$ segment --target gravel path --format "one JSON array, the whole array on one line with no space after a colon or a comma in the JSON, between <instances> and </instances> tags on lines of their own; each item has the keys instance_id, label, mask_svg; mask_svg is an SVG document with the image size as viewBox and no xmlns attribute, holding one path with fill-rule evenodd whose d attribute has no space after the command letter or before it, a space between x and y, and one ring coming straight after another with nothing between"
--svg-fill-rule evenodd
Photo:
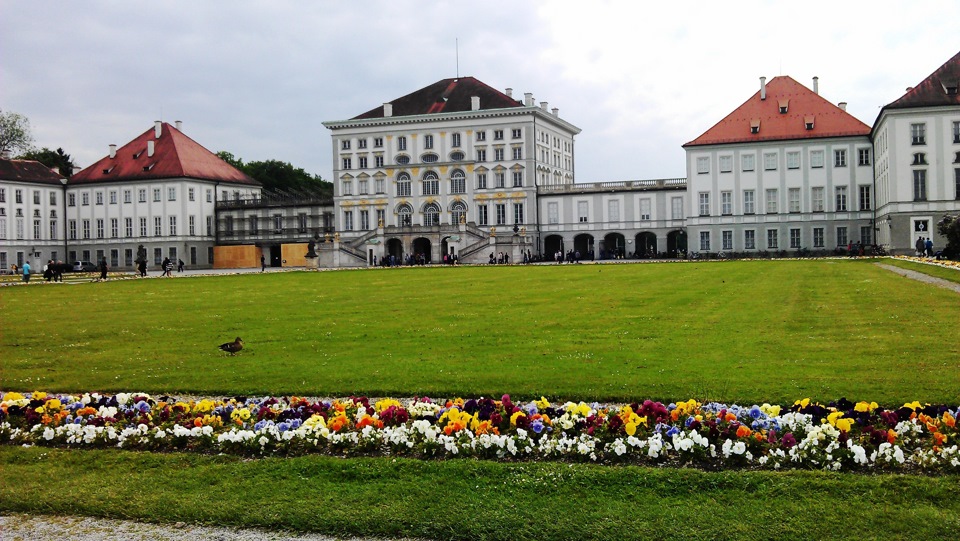
<instances>
[{"instance_id":1,"label":"gravel path","mask_svg":"<svg viewBox=\"0 0 960 541\"><path fill-rule=\"evenodd\" d=\"M124 541L132 539L144 539L166 541L219 541L232 540L255 541L333 541L347 539L357 541L387 541L382 539L356 538L342 538L313 534L299 534L258 530L190 525L182 523L172 524L155 524L132 521L81 517L7 515L0 517L0 539L7 541L42 539L66 539L84 541Z\"/></svg>"},{"instance_id":2,"label":"gravel path","mask_svg":"<svg viewBox=\"0 0 960 541\"><path fill-rule=\"evenodd\" d=\"M919 281L935 285L943 288L948 289L960 294L960 284L918 272L882 263L876 263L878 266L909 278Z\"/></svg>"}]
</instances>

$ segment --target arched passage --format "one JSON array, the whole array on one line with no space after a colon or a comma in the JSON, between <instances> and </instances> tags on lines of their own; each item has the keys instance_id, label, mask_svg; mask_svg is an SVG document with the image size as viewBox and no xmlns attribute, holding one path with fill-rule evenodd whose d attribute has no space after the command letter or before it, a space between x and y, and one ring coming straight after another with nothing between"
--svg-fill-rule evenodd
<instances>
[{"instance_id":1,"label":"arched passage","mask_svg":"<svg viewBox=\"0 0 960 541\"><path fill-rule=\"evenodd\" d=\"M657 240L656 235L652 232L643 232L636 235L635 241L636 245L636 256L640 258L652 258L657 256Z\"/></svg>"},{"instance_id":2,"label":"arched passage","mask_svg":"<svg viewBox=\"0 0 960 541\"><path fill-rule=\"evenodd\" d=\"M564 245L562 236L558 235L548 235L544 241L544 254L547 259L553 260L557 252L564 252Z\"/></svg>"},{"instance_id":3,"label":"arched passage","mask_svg":"<svg viewBox=\"0 0 960 541\"><path fill-rule=\"evenodd\" d=\"M431 262L431 243L429 239L421 237L414 240L413 247L414 253L418 260L421 255L423 256L423 261L428 264Z\"/></svg>"},{"instance_id":4,"label":"arched passage","mask_svg":"<svg viewBox=\"0 0 960 541\"><path fill-rule=\"evenodd\" d=\"M580 252L580 259L594 259L594 238L592 235L583 233L576 236L574 240L574 250Z\"/></svg>"},{"instance_id":5,"label":"arched passage","mask_svg":"<svg viewBox=\"0 0 960 541\"><path fill-rule=\"evenodd\" d=\"M672 257L676 257L678 252L678 251L684 253L687 251L687 238L685 232L681 230L675 230L668 233L667 238L667 248L668 254Z\"/></svg>"},{"instance_id":6,"label":"arched passage","mask_svg":"<svg viewBox=\"0 0 960 541\"><path fill-rule=\"evenodd\" d=\"M621 258L625 255L625 236L619 233L609 233L604 237L603 246L603 252L602 258L610 259Z\"/></svg>"},{"instance_id":7,"label":"arched passage","mask_svg":"<svg viewBox=\"0 0 960 541\"><path fill-rule=\"evenodd\" d=\"M391 238L386 242L387 256L393 256L395 264L401 264L403 261L403 245L401 240L396 238Z\"/></svg>"}]
</instances>

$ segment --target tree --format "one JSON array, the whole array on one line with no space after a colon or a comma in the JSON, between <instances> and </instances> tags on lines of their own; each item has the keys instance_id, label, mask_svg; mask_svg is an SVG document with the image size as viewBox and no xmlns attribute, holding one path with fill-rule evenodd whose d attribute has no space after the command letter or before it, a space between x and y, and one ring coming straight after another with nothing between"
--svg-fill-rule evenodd
<instances>
[{"instance_id":1,"label":"tree","mask_svg":"<svg viewBox=\"0 0 960 541\"><path fill-rule=\"evenodd\" d=\"M75 165L70 155L64 152L62 148L58 148L55 152L45 147L41 149L32 149L18 157L20 159L35 160L51 168L56 167L61 175L68 178L72 176Z\"/></svg>"},{"instance_id":2,"label":"tree","mask_svg":"<svg viewBox=\"0 0 960 541\"><path fill-rule=\"evenodd\" d=\"M960 215L945 215L937 224L938 232L942 235L947 238L947 245L943 251L945 256L951 259L955 259L960 258Z\"/></svg>"},{"instance_id":3,"label":"tree","mask_svg":"<svg viewBox=\"0 0 960 541\"><path fill-rule=\"evenodd\" d=\"M0 154L19 151L28 151L31 147L33 143L33 139L30 127L29 120L24 116L14 112L4 112L0 109Z\"/></svg>"},{"instance_id":4,"label":"tree","mask_svg":"<svg viewBox=\"0 0 960 541\"><path fill-rule=\"evenodd\" d=\"M318 175L311 175L301 168L297 168L289 163L277 160L257 161L246 163L241 159L226 151L218 151L217 156L262 184L265 190L273 192L294 192L298 191L314 193L333 198L333 187L331 183L324 180Z\"/></svg>"}]
</instances>

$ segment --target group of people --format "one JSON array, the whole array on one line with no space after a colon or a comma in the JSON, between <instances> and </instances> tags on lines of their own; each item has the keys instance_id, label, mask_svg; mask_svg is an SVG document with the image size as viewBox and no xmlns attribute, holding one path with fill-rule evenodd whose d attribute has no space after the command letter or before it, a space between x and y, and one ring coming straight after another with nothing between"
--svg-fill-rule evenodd
<instances>
[{"instance_id":1,"label":"group of people","mask_svg":"<svg viewBox=\"0 0 960 541\"><path fill-rule=\"evenodd\" d=\"M928 237L925 240L923 236L919 236L915 244L916 254L919 257L933 257L937 254L934 253L932 240Z\"/></svg>"},{"instance_id":2,"label":"group of people","mask_svg":"<svg viewBox=\"0 0 960 541\"><path fill-rule=\"evenodd\" d=\"M505 252L497 252L495 255L492 251L489 256L488 264L509 264L510 258L509 254Z\"/></svg>"},{"instance_id":3,"label":"group of people","mask_svg":"<svg viewBox=\"0 0 960 541\"><path fill-rule=\"evenodd\" d=\"M43 276L45 281L62 282L63 275L64 271L69 270L69 265L65 264L61 261L55 261L51 259L47 263L43 268ZM24 280L28 282L28 279Z\"/></svg>"}]
</instances>

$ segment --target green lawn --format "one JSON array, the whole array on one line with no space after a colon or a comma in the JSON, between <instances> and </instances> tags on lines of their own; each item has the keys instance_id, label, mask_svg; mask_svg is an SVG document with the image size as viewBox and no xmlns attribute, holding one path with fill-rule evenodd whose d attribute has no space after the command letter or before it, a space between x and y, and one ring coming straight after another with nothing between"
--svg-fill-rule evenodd
<instances>
[{"instance_id":1,"label":"green lawn","mask_svg":"<svg viewBox=\"0 0 960 541\"><path fill-rule=\"evenodd\" d=\"M842 397L892 403L910 400L953 402L959 401L960 340L955 339L960 305L953 293L904 278L867 262L838 260L511 267L481 267L254 274L169 280L131 280L115 283L5 288L0 295L0 359L5 387L27 391L141 390L156 393L441 396L510 394L523 398L610 400L652 398L668 401L690 398L745 402L789 402L806 396L825 401ZM232 358L215 347L238 336L245 340L247 349Z\"/></svg>"},{"instance_id":2,"label":"green lawn","mask_svg":"<svg viewBox=\"0 0 960 541\"><path fill-rule=\"evenodd\" d=\"M927 264L895 259L883 260L883 263L922 273L956 283L960 283L960 269L948 268Z\"/></svg>"},{"instance_id":3,"label":"green lawn","mask_svg":"<svg viewBox=\"0 0 960 541\"><path fill-rule=\"evenodd\" d=\"M514 397L591 400L684 399L790 403L797 398L871 400L894 406L909 400L960 403L960 343L957 339L958 295L893 274L867 261L830 260L512 267L481 267L275 273L167 280L154 279L57 286L35 285L0 289L0 389L30 391L147 391L152 393L443 396L511 393ZM0 450L0 512L102 516L160 522L179 521L353 535L447 539L953 539L960 528L960 477L700 470L556 463L502 463L467 459L442 461L314 456L249 460L236 457L2 446ZM240 335L248 347L232 358L215 347Z\"/></svg>"}]
</instances>

